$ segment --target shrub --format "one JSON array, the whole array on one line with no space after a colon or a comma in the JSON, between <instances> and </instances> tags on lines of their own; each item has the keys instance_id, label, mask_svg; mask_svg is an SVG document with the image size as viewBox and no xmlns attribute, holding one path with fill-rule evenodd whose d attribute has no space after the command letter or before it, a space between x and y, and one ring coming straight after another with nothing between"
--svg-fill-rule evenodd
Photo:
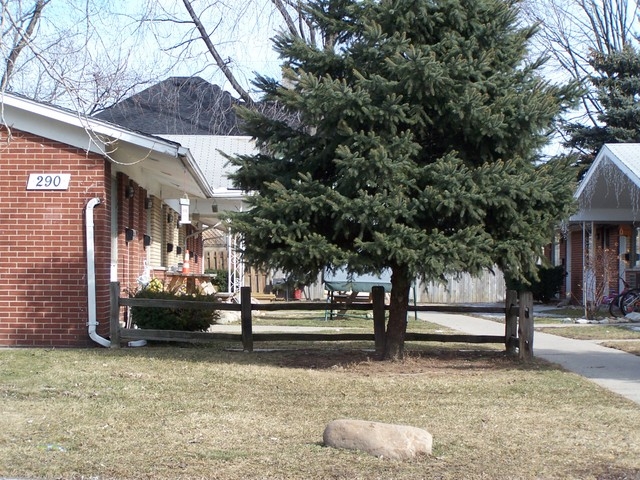
<instances>
[{"instance_id":1,"label":"shrub","mask_svg":"<svg viewBox=\"0 0 640 480\"><path fill-rule=\"evenodd\" d=\"M216 287L218 292L227 292L228 288L228 270L222 270L208 269L204 272L207 274L215 274L215 277L210 280L212 284Z\"/></svg>"},{"instance_id":2,"label":"shrub","mask_svg":"<svg viewBox=\"0 0 640 480\"><path fill-rule=\"evenodd\" d=\"M171 308L161 307L131 307L132 322L140 328L167 330L198 331L205 331L219 318L219 314L216 310L207 308L203 309ZM214 296L203 295L187 296L164 291L156 291L146 288L135 293L132 297L137 298L168 300L213 301Z\"/></svg>"}]
</instances>

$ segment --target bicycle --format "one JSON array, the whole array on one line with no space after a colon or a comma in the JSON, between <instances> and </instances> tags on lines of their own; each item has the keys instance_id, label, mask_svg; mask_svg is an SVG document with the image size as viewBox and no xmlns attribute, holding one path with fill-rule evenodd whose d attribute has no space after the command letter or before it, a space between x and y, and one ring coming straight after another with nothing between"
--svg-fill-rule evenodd
<instances>
[{"instance_id":1,"label":"bicycle","mask_svg":"<svg viewBox=\"0 0 640 480\"><path fill-rule=\"evenodd\" d=\"M609 311L612 316L618 318L626 316L627 314L640 309L640 288L630 288L627 282L622 277L621 279L624 285L624 290L619 294L612 298L611 302L609 304Z\"/></svg>"}]
</instances>

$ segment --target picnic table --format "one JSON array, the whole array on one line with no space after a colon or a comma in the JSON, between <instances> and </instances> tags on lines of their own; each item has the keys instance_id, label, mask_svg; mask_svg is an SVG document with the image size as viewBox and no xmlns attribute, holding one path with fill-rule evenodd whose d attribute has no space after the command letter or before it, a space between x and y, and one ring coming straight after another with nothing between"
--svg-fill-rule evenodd
<instances>
[{"instance_id":1,"label":"picnic table","mask_svg":"<svg viewBox=\"0 0 640 480\"><path fill-rule=\"evenodd\" d=\"M190 273L186 274L180 273L167 273L166 275L169 280L167 290L171 292L177 292L184 285L187 294L194 294L198 292L198 288L203 284L210 281L217 275L213 274L204 274Z\"/></svg>"}]
</instances>

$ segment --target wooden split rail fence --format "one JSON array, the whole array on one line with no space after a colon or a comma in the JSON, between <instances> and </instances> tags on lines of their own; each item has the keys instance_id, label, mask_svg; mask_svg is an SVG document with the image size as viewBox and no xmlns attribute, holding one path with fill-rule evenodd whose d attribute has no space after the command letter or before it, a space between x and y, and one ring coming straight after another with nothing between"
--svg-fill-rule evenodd
<instances>
[{"instance_id":1,"label":"wooden split rail fence","mask_svg":"<svg viewBox=\"0 0 640 480\"><path fill-rule=\"evenodd\" d=\"M110 332L112 347L119 347L122 342L141 340L201 343L224 340L242 342L244 351L253 351L253 342L287 341L373 341L377 355L384 352L386 313L389 307L384 302L384 287L372 288L372 303L356 303L349 306L350 310L373 312L373 333L329 333L283 332L254 333L252 326L252 311L317 311L338 310L345 307L340 303L300 302L281 302L252 304L250 287L241 287L240 303L232 303L132 298L119 297L120 288L117 282L111 284L111 309ZM493 343L504 344L508 352L519 355L521 359L527 360L533 357L533 298L531 292L521 292L519 296L515 291L507 291L505 307L445 305L409 305L409 311L455 313L496 313L504 315L505 335L485 335L418 333L407 330L405 341L474 343L478 344ZM209 309L241 312L241 333L188 332L184 331L123 328L120 323L120 311L121 307L151 307Z\"/></svg>"}]
</instances>

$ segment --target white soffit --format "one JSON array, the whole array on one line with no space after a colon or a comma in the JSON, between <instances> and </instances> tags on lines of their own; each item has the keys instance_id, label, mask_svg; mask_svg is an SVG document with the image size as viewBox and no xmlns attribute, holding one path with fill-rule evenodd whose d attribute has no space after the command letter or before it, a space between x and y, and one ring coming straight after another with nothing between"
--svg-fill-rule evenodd
<instances>
[{"instance_id":1,"label":"white soffit","mask_svg":"<svg viewBox=\"0 0 640 480\"><path fill-rule=\"evenodd\" d=\"M129 143L137 147L163 154L175 156L179 147L170 141L133 131L68 110L10 94L5 93L0 95L0 116L3 124L21 130L55 140L96 153L103 154L111 149L110 143L116 141Z\"/></svg>"}]
</instances>

